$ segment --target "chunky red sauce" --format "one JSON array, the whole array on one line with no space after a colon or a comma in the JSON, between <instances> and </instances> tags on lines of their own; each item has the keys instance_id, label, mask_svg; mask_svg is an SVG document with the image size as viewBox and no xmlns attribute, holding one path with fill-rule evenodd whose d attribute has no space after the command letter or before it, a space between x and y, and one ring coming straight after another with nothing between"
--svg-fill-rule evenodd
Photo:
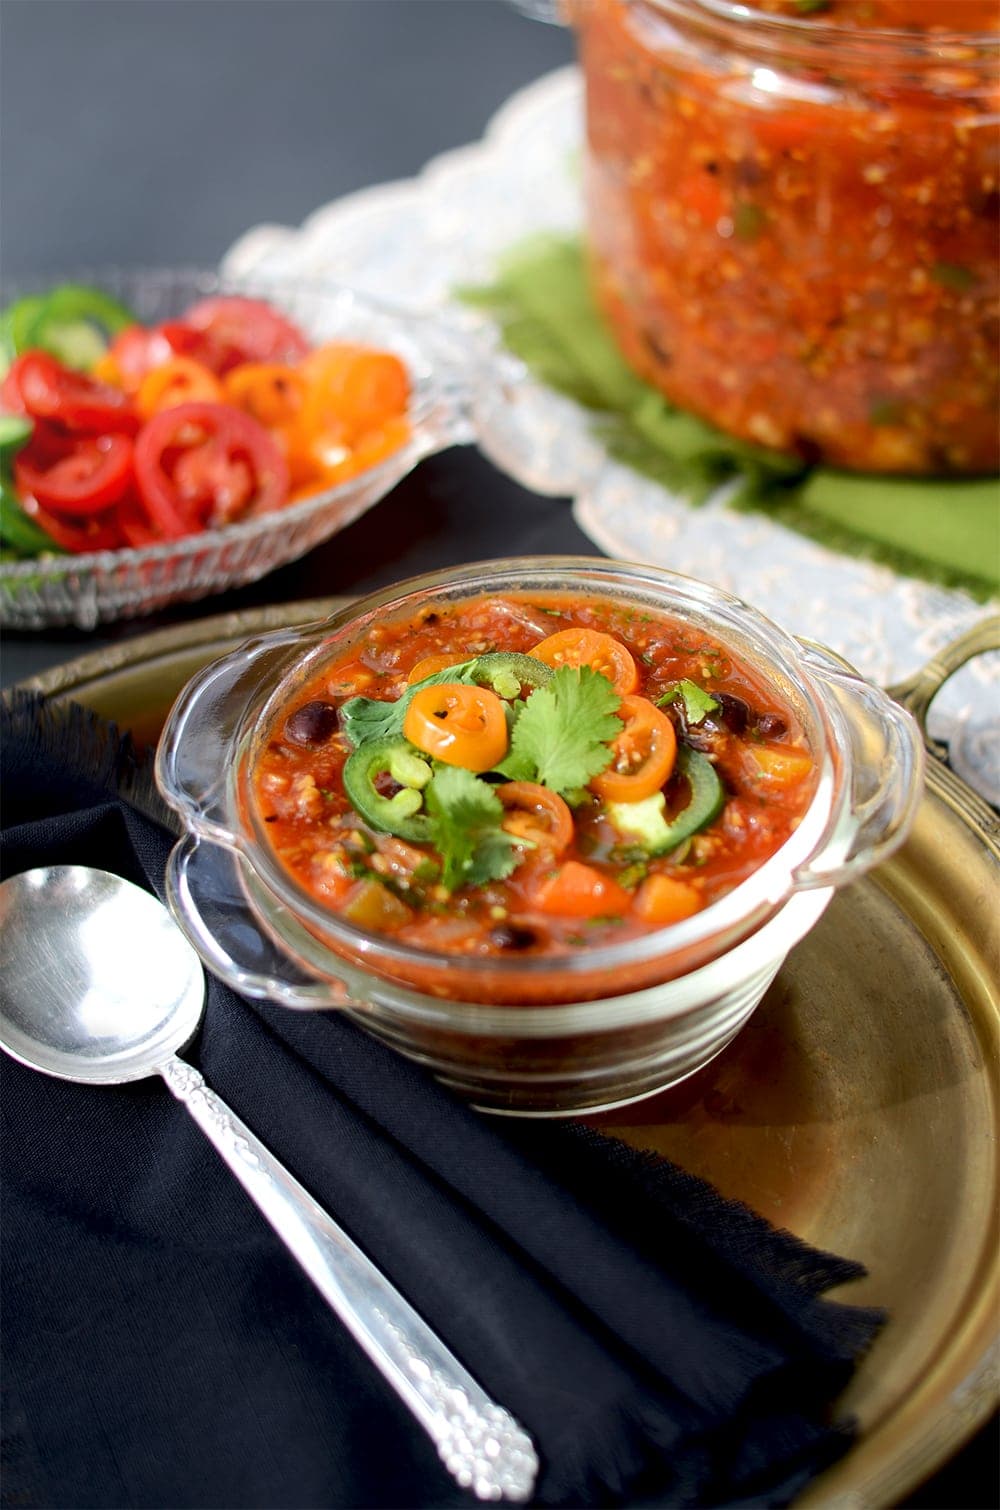
<instances>
[{"instance_id":1,"label":"chunky red sauce","mask_svg":"<svg viewBox=\"0 0 1000 1510\"><path fill-rule=\"evenodd\" d=\"M998 31L1000 18L992 0L755 0L770 16L707 24L696 0L574 0L586 83L588 232L598 298L630 363L673 401L746 440L850 468L885 472L959 474L995 470L998 464L998 225L1000 221L1000 99L995 62L974 34ZM840 28L843 39L812 46L802 24L790 40L776 17ZM970 41L934 41L941 28L967 32ZM871 27L899 31L896 41L876 36Z\"/></svg>"},{"instance_id":2,"label":"chunky red sauce","mask_svg":"<svg viewBox=\"0 0 1000 1510\"><path fill-rule=\"evenodd\" d=\"M377 623L281 708L261 745L251 777L254 800L270 844L284 867L315 901L366 930L451 956L559 955L653 931L693 915L738 885L782 845L801 820L815 786L815 767L799 723L787 703L715 639L666 617L607 602L511 594L427 607L407 620ZM388 736L410 759L390 775L374 727L417 682L400 731ZM708 817L685 839L657 852L666 825L693 820L695 796ZM476 665L490 655L491 683L480 667L466 683L451 684L455 665ZM580 781L571 764L588 740L593 777ZM446 846L419 831L430 821L447 824ZM638 835L630 828L637 805L655 821ZM495 767L530 757L538 764L500 774ZM526 719L533 726L534 744L519 732Z\"/></svg>"}]
</instances>

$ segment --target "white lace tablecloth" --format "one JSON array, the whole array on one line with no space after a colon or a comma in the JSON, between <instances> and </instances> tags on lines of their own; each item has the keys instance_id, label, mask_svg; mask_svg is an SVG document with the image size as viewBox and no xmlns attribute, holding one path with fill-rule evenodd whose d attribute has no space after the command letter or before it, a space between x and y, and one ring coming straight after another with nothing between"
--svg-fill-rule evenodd
<instances>
[{"instance_id":1,"label":"white lace tablecloth","mask_svg":"<svg viewBox=\"0 0 1000 1510\"><path fill-rule=\"evenodd\" d=\"M540 492L572 495L575 520L598 546L612 556L653 563L711 581L751 601L790 631L821 640L845 656L870 679L887 685L904 678L989 610L964 594L899 576L891 570L838 555L759 516L729 512L720 497L694 510L637 474L609 460L588 432L585 415L575 404L541 387L511 358L496 359L496 335L455 300L455 288L489 281L502 251L535 232L578 233L582 220L578 165L582 140L582 90L576 68L550 74L512 97L493 119L482 141L438 157L415 179L375 186L320 208L299 228L262 225L245 234L225 257L227 274L333 280L410 309L434 312L470 346L470 368L492 359L492 376L471 405L473 425L482 449L522 483ZM986 655L962 669L945 688L931 712L931 733L948 744L955 770L1000 806L1000 655Z\"/></svg>"}]
</instances>

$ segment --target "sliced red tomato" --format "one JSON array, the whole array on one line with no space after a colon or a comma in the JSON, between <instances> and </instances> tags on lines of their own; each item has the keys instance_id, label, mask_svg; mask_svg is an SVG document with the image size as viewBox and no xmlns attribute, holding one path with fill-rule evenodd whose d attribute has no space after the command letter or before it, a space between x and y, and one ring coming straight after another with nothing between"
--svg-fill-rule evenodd
<instances>
[{"instance_id":1,"label":"sliced red tomato","mask_svg":"<svg viewBox=\"0 0 1000 1510\"><path fill-rule=\"evenodd\" d=\"M38 350L28 350L12 363L0 390L0 400L9 412L20 413L57 424L71 431L92 434L111 432L133 433L138 427L138 419L128 396L116 387L96 381L85 374L65 367L49 354Z\"/></svg>"},{"instance_id":2,"label":"sliced red tomato","mask_svg":"<svg viewBox=\"0 0 1000 1510\"><path fill-rule=\"evenodd\" d=\"M119 434L91 437L54 438L40 425L40 431L14 459L14 480L21 496L32 495L42 506L75 516L89 516L107 509L123 496L132 478L133 444L127 436Z\"/></svg>"},{"instance_id":3,"label":"sliced red tomato","mask_svg":"<svg viewBox=\"0 0 1000 1510\"><path fill-rule=\"evenodd\" d=\"M153 524L143 504L135 491L131 488L119 504L117 510L118 524L125 541L131 547L140 548L161 542L165 537Z\"/></svg>"},{"instance_id":4,"label":"sliced red tomato","mask_svg":"<svg viewBox=\"0 0 1000 1510\"><path fill-rule=\"evenodd\" d=\"M20 500L24 512L58 544L68 551L78 554L97 551L118 549L126 542L114 509L77 520L65 519L48 510L29 494Z\"/></svg>"},{"instance_id":5,"label":"sliced red tomato","mask_svg":"<svg viewBox=\"0 0 1000 1510\"><path fill-rule=\"evenodd\" d=\"M206 363L218 373L223 373L244 362L292 364L302 359L309 351L309 342L293 323L265 302L240 296L213 296L197 302L184 315L182 323L208 337L216 357Z\"/></svg>"},{"instance_id":6,"label":"sliced red tomato","mask_svg":"<svg viewBox=\"0 0 1000 1510\"><path fill-rule=\"evenodd\" d=\"M180 405L155 415L141 430L135 445L135 472L140 496L152 522L167 539L177 539L199 529L227 524L248 515L258 515L281 507L288 498L288 470L276 441L254 419L229 405L197 402Z\"/></svg>"},{"instance_id":7,"label":"sliced red tomato","mask_svg":"<svg viewBox=\"0 0 1000 1510\"><path fill-rule=\"evenodd\" d=\"M501 825L505 831L553 855L561 855L571 844L575 834L571 810L559 795L542 785L526 781L511 781L500 784L494 791L507 811Z\"/></svg>"}]
</instances>

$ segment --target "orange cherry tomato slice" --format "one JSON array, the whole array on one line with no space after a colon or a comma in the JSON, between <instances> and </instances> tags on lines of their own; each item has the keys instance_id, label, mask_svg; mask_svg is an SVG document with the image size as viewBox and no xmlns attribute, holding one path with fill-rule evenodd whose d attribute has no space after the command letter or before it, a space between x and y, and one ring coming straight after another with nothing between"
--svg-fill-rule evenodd
<instances>
[{"instance_id":1,"label":"orange cherry tomato slice","mask_svg":"<svg viewBox=\"0 0 1000 1510\"><path fill-rule=\"evenodd\" d=\"M504 758L508 746L507 723L502 701L487 689L455 683L444 683L418 690L413 696L405 713L403 735L420 750L445 763L476 772L489 770Z\"/></svg>"},{"instance_id":2,"label":"orange cherry tomato slice","mask_svg":"<svg viewBox=\"0 0 1000 1510\"><path fill-rule=\"evenodd\" d=\"M508 812L500 825L505 831L557 856L567 849L572 841L574 833L572 814L565 801L554 792L539 784L527 781L511 781L496 787L496 794Z\"/></svg>"},{"instance_id":3,"label":"orange cherry tomato slice","mask_svg":"<svg viewBox=\"0 0 1000 1510\"><path fill-rule=\"evenodd\" d=\"M333 343L317 348L303 361L301 370L308 381L308 394L303 414L304 427L316 435L343 427L353 439L383 425L386 420L404 413L408 407L410 388L409 374L403 362L392 353L346 343Z\"/></svg>"},{"instance_id":4,"label":"orange cherry tomato slice","mask_svg":"<svg viewBox=\"0 0 1000 1510\"><path fill-rule=\"evenodd\" d=\"M328 435L310 450L303 448L299 426L284 433L295 439L295 448L287 450L287 458L293 477L301 477L301 468L312 465L312 476L298 483L293 497L297 500L338 485L364 472L386 460L407 444L411 436L410 424L404 416L386 421L379 429L370 431L356 440L350 448ZM323 463L324 454L336 453L339 448L343 458L332 464ZM449 664L458 664L458 660L451 660Z\"/></svg>"},{"instance_id":5,"label":"orange cherry tomato slice","mask_svg":"<svg viewBox=\"0 0 1000 1510\"><path fill-rule=\"evenodd\" d=\"M155 414L188 402L220 402L223 398L223 390L217 378L208 368L190 357L176 356L154 368L141 380L136 396L136 406L143 418L148 419Z\"/></svg>"},{"instance_id":6,"label":"orange cherry tomato slice","mask_svg":"<svg viewBox=\"0 0 1000 1510\"><path fill-rule=\"evenodd\" d=\"M564 665L575 667L588 666L611 681L615 691L623 696L635 691L639 684L638 672L633 658L626 646L612 636L599 631L583 628L571 628L559 632L543 640L529 652L532 656L557 669Z\"/></svg>"},{"instance_id":7,"label":"orange cherry tomato slice","mask_svg":"<svg viewBox=\"0 0 1000 1510\"><path fill-rule=\"evenodd\" d=\"M454 654L436 653L427 656L418 661L408 673L407 680L409 685L414 685L443 670L461 664L461 658Z\"/></svg>"},{"instance_id":8,"label":"orange cherry tomato slice","mask_svg":"<svg viewBox=\"0 0 1000 1510\"><path fill-rule=\"evenodd\" d=\"M640 696L624 696L615 715L622 719L624 727L614 742L611 766L591 781L591 789L608 802L638 801L659 791L672 773L677 753L676 735L672 721L648 699Z\"/></svg>"},{"instance_id":9,"label":"orange cherry tomato slice","mask_svg":"<svg viewBox=\"0 0 1000 1510\"><path fill-rule=\"evenodd\" d=\"M308 385L305 377L300 369L277 363L245 363L226 373L223 381L226 397L267 428L284 428L294 423L302 411Z\"/></svg>"},{"instance_id":10,"label":"orange cherry tomato slice","mask_svg":"<svg viewBox=\"0 0 1000 1510\"><path fill-rule=\"evenodd\" d=\"M545 877L535 892L532 899L534 906L544 913L572 917L621 917L628 911L632 900L630 894L614 880L591 866L572 860L562 865L555 873Z\"/></svg>"}]
</instances>

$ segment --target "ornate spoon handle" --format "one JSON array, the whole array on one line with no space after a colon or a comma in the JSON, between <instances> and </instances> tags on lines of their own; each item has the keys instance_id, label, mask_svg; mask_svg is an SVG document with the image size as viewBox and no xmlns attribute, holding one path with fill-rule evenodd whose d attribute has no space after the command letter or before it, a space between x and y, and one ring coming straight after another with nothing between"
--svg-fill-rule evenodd
<instances>
[{"instance_id":1,"label":"ornate spoon handle","mask_svg":"<svg viewBox=\"0 0 1000 1510\"><path fill-rule=\"evenodd\" d=\"M481 1499L523 1502L531 1496L539 1464L531 1438L511 1415L492 1400L416 1312L344 1232L207 1085L197 1069L174 1057L159 1069L171 1092L184 1104L277 1233L365 1352L431 1437L446 1468L460 1484Z\"/></svg>"}]
</instances>

